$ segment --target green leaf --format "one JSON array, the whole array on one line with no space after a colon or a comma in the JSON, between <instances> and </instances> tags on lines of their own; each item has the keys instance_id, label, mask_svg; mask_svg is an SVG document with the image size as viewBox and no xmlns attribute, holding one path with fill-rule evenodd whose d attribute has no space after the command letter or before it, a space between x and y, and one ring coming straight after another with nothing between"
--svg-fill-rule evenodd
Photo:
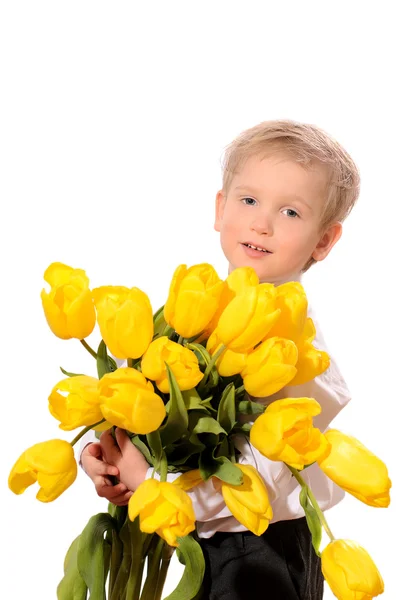
<instances>
[{"instance_id":1,"label":"green leaf","mask_svg":"<svg viewBox=\"0 0 400 600\"><path fill-rule=\"evenodd\" d=\"M140 439L139 435L135 435L131 437L131 439L132 443L139 449L147 461L150 465L153 465L153 462L152 457L147 445Z\"/></svg>"},{"instance_id":2,"label":"green leaf","mask_svg":"<svg viewBox=\"0 0 400 600\"><path fill-rule=\"evenodd\" d=\"M216 448L207 448L200 454L199 467L202 478L206 481L212 476L214 476L227 483L234 485L240 485L243 481L243 475L240 469L226 457L223 456L215 458L215 454Z\"/></svg>"},{"instance_id":3,"label":"green leaf","mask_svg":"<svg viewBox=\"0 0 400 600\"><path fill-rule=\"evenodd\" d=\"M197 410L202 411L208 413L208 409L207 402L201 399L200 395L198 393L194 387L192 389L181 392L187 410Z\"/></svg>"},{"instance_id":4,"label":"green leaf","mask_svg":"<svg viewBox=\"0 0 400 600\"><path fill-rule=\"evenodd\" d=\"M77 561L78 546L80 535L71 544L67 552L64 563L64 576L57 587L57 600L87 600L87 587L79 572Z\"/></svg>"},{"instance_id":5,"label":"green leaf","mask_svg":"<svg viewBox=\"0 0 400 600\"><path fill-rule=\"evenodd\" d=\"M186 536L177 538L179 545L178 547L181 554L180 560L186 566L181 579L174 591L163 600L192 600L199 591L203 580L205 568L205 563L202 549L200 545L190 534Z\"/></svg>"},{"instance_id":6,"label":"green leaf","mask_svg":"<svg viewBox=\"0 0 400 600\"><path fill-rule=\"evenodd\" d=\"M61 370L63 374L67 375L69 377L81 376L84 374L78 374L69 372L65 370L61 367L60 366L60 370Z\"/></svg>"},{"instance_id":7,"label":"green leaf","mask_svg":"<svg viewBox=\"0 0 400 600\"><path fill-rule=\"evenodd\" d=\"M211 433L215 435L223 434L227 434L227 433L217 420L209 416L203 416L203 415L198 418L197 422L192 431L197 434L207 433Z\"/></svg>"},{"instance_id":8,"label":"green leaf","mask_svg":"<svg viewBox=\"0 0 400 600\"><path fill-rule=\"evenodd\" d=\"M199 362L199 366L204 371L206 367L207 367L211 360L211 356L210 355L204 346L199 343L186 343L186 347L192 350L195 354Z\"/></svg>"},{"instance_id":9,"label":"green leaf","mask_svg":"<svg viewBox=\"0 0 400 600\"><path fill-rule=\"evenodd\" d=\"M258 415L264 413L266 408L263 404L255 402L248 400L243 400L238 403L238 412L244 414L256 414Z\"/></svg>"},{"instance_id":10,"label":"green leaf","mask_svg":"<svg viewBox=\"0 0 400 600\"><path fill-rule=\"evenodd\" d=\"M168 405L168 413L166 423L159 428L162 443L164 447L175 442L180 439L187 430L188 426L188 413L180 390L175 377L167 362L166 364L170 393L170 397Z\"/></svg>"},{"instance_id":11,"label":"green leaf","mask_svg":"<svg viewBox=\"0 0 400 600\"><path fill-rule=\"evenodd\" d=\"M217 420L228 435L236 423L236 419L235 418L236 414L235 399L235 388L233 383L230 383L224 390L222 394L218 408Z\"/></svg>"},{"instance_id":12,"label":"green leaf","mask_svg":"<svg viewBox=\"0 0 400 600\"><path fill-rule=\"evenodd\" d=\"M152 462L153 466L157 469L163 456L163 448L160 435L160 430L156 430L146 435L146 438L154 458Z\"/></svg>"},{"instance_id":13,"label":"green leaf","mask_svg":"<svg viewBox=\"0 0 400 600\"><path fill-rule=\"evenodd\" d=\"M322 538L322 527L317 513L310 501L308 495L308 490L307 486L302 486L299 497L300 503L304 510L308 526L312 536L312 543L315 551L318 556L320 556L320 552L319 549Z\"/></svg>"},{"instance_id":14,"label":"green leaf","mask_svg":"<svg viewBox=\"0 0 400 600\"><path fill-rule=\"evenodd\" d=\"M98 378L101 379L103 375L112 371L110 364L109 359L110 358L107 353L107 348L104 341L102 340L99 345L97 352L97 366Z\"/></svg>"},{"instance_id":15,"label":"green leaf","mask_svg":"<svg viewBox=\"0 0 400 600\"><path fill-rule=\"evenodd\" d=\"M77 562L79 571L81 576L88 588L90 593L90 600L106 600L106 594L105 587L109 567L110 547L108 543L104 538L106 532L116 528L114 519L107 513L99 513L91 518L79 538L77 556Z\"/></svg>"},{"instance_id":16,"label":"green leaf","mask_svg":"<svg viewBox=\"0 0 400 600\"><path fill-rule=\"evenodd\" d=\"M163 332L167 324L164 317L164 304L163 306L159 308L153 316L154 330L153 340L155 336L156 337L163 335Z\"/></svg>"}]
</instances>

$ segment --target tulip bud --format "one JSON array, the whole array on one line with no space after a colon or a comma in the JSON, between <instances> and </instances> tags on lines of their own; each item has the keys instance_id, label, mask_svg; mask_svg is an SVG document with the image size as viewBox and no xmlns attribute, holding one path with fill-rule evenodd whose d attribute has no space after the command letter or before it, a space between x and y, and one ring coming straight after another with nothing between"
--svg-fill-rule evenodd
<instances>
[{"instance_id":1,"label":"tulip bud","mask_svg":"<svg viewBox=\"0 0 400 600\"><path fill-rule=\"evenodd\" d=\"M63 430L68 431L72 430L78 427L92 425L102 420L103 416L100 409L100 396L98 386L99 380L95 378L84 375L73 376L62 380L55 385L49 397L49 411L60 423L59 427ZM111 425L108 423L104 423L93 429L101 431L108 429Z\"/></svg>"},{"instance_id":2,"label":"tulip bud","mask_svg":"<svg viewBox=\"0 0 400 600\"><path fill-rule=\"evenodd\" d=\"M271 284L266 283L255 286L248 286L230 302L221 315L215 332L219 340L229 349L235 352L243 353L248 352L264 339L278 318L280 313L276 308L276 288Z\"/></svg>"},{"instance_id":3,"label":"tulip bud","mask_svg":"<svg viewBox=\"0 0 400 600\"><path fill-rule=\"evenodd\" d=\"M268 336L272 337L275 336L292 340L297 343L304 329L307 316L308 301L303 286L298 282L289 282L276 287L276 306L281 312L279 318L270 331Z\"/></svg>"},{"instance_id":4,"label":"tulip bud","mask_svg":"<svg viewBox=\"0 0 400 600\"><path fill-rule=\"evenodd\" d=\"M140 372L133 368L126 367L118 369L111 373L106 374L99 380L100 400L100 406L103 417L113 425L138 434L146 434L156 430L161 424L166 414L165 406L160 396L155 393L153 385Z\"/></svg>"},{"instance_id":5,"label":"tulip bud","mask_svg":"<svg viewBox=\"0 0 400 600\"><path fill-rule=\"evenodd\" d=\"M217 311L224 287L224 283L219 278L214 268L206 262L187 269L186 265L181 265L175 270L169 291L169 295L164 308L164 317L167 323L176 330L178 334L185 338L190 338L200 333L207 327Z\"/></svg>"},{"instance_id":6,"label":"tulip bud","mask_svg":"<svg viewBox=\"0 0 400 600\"><path fill-rule=\"evenodd\" d=\"M391 487L391 483L386 465L382 461L355 438L344 434L338 430L332 429L324 434L331 446L330 452L323 460L319 460L320 467L325 474L340 487L366 504L375 507L387 507L390 503L389 491Z\"/></svg>"},{"instance_id":7,"label":"tulip bud","mask_svg":"<svg viewBox=\"0 0 400 600\"><path fill-rule=\"evenodd\" d=\"M18 459L11 470L8 481L9 488L16 494L22 494L25 489L37 481L40 487L36 497L40 502L51 502L57 498L75 481L77 474L77 466L71 444L63 440L55 439L33 445L24 452Z\"/></svg>"},{"instance_id":8,"label":"tulip bud","mask_svg":"<svg viewBox=\"0 0 400 600\"><path fill-rule=\"evenodd\" d=\"M97 318L103 340L113 355L120 359L135 358L141 357L148 347L153 337L154 328L152 308L148 296L141 290L135 287L131 289L120 286L104 286L92 290L97 312Z\"/></svg>"},{"instance_id":9,"label":"tulip bud","mask_svg":"<svg viewBox=\"0 0 400 600\"><path fill-rule=\"evenodd\" d=\"M271 460L281 461L299 470L321 458L325 457L329 450L330 446L324 435L317 428L313 427L312 419L321 412L321 407L315 399L309 398L288 398L272 402L267 408L264 413L257 418L250 431L250 442L262 454Z\"/></svg>"},{"instance_id":10,"label":"tulip bud","mask_svg":"<svg viewBox=\"0 0 400 600\"><path fill-rule=\"evenodd\" d=\"M355 542L348 540L332 540L321 553L321 564L323 576L327 582L336 598L343 600L371 600L384 592L384 583L380 574L375 564L370 556L365 549Z\"/></svg>"},{"instance_id":11,"label":"tulip bud","mask_svg":"<svg viewBox=\"0 0 400 600\"><path fill-rule=\"evenodd\" d=\"M272 508L269 501L268 492L264 482L257 470L251 465L236 464L243 474L243 483L237 486L229 484L225 482L221 481L221 491L225 502L234 517L248 529L258 536L262 535L266 530L273 516Z\"/></svg>"},{"instance_id":12,"label":"tulip bud","mask_svg":"<svg viewBox=\"0 0 400 600\"><path fill-rule=\"evenodd\" d=\"M269 396L283 388L288 382L292 380L296 373L296 364L298 356L298 352L295 343L288 339L274 337L268 338L255 349L246 356L245 365L241 373L246 391L254 397L264 397Z\"/></svg>"},{"instance_id":13,"label":"tulip bud","mask_svg":"<svg viewBox=\"0 0 400 600\"><path fill-rule=\"evenodd\" d=\"M89 287L89 280L84 271L80 269L74 269L64 264L55 262L48 267L44 274L45 281L50 284L51 288L49 293L43 289L41 293L42 303L46 319L50 328L55 335L62 339L76 338L81 340L90 335L94 328L96 321L94 305Z\"/></svg>"},{"instance_id":14,"label":"tulip bud","mask_svg":"<svg viewBox=\"0 0 400 600\"><path fill-rule=\"evenodd\" d=\"M171 546L178 547L177 537L184 537L195 529L195 515L190 497L179 487L169 482L160 482L154 479L149 479L141 483L129 500L128 511L129 517L132 522L139 514L141 531L147 533L156 533Z\"/></svg>"},{"instance_id":15,"label":"tulip bud","mask_svg":"<svg viewBox=\"0 0 400 600\"><path fill-rule=\"evenodd\" d=\"M141 362L141 366L142 374L147 378L155 381L158 388L164 393L169 393L169 386L167 370L165 363L169 365L176 379L179 389L183 391L194 388L203 378L203 374L200 369L197 357L190 349L184 347L180 344L170 341L167 336L162 336L152 342L143 356Z\"/></svg>"}]
</instances>

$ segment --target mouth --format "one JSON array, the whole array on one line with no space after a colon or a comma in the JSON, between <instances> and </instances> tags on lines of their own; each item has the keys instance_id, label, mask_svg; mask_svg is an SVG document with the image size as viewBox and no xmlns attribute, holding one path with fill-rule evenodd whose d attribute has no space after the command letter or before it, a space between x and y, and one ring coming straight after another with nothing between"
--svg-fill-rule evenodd
<instances>
[{"instance_id":1,"label":"mouth","mask_svg":"<svg viewBox=\"0 0 400 600\"><path fill-rule=\"evenodd\" d=\"M253 250L256 250L262 253L272 253L272 252L261 246L257 246L250 243L242 243L242 245L249 248Z\"/></svg>"}]
</instances>

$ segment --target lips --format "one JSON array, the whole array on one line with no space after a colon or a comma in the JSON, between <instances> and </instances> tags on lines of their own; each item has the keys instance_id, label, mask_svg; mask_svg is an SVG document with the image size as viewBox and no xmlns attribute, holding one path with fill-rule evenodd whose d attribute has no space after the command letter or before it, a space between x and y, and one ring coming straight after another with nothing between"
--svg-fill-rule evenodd
<instances>
[{"instance_id":1,"label":"lips","mask_svg":"<svg viewBox=\"0 0 400 600\"><path fill-rule=\"evenodd\" d=\"M266 253L271 253L271 251L259 244L255 243L248 241L250 242L244 242L241 244L247 247L252 246L260 251L260 250L265 252Z\"/></svg>"}]
</instances>

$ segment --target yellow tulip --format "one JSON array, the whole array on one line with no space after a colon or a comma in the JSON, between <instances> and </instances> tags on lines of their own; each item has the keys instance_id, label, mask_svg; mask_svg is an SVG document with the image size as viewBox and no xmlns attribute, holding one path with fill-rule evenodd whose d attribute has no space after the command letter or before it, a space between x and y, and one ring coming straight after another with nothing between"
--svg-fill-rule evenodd
<instances>
[{"instance_id":1,"label":"yellow tulip","mask_svg":"<svg viewBox=\"0 0 400 600\"><path fill-rule=\"evenodd\" d=\"M156 533L161 537L171 546L178 546L177 537L184 537L195 529L195 515L190 497L179 487L169 482L160 482L154 479L149 479L141 483L129 500L128 510L129 518L133 521L139 514L141 531L148 533Z\"/></svg>"},{"instance_id":2,"label":"yellow tulip","mask_svg":"<svg viewBox=\"0 0 400 600\"><path fill-rule=\"evenodd\" d=\"M276 310L276 288L271 284L266 283L255 286L248 286L227 305L220 318L215 333L222 344L232 351L243 353L250 351L261 341L265 338L279 316L280 310Z\"/></svg>"},{"instance_id":3,"label":"yellow tulip","mask_svg":"<svg viewBox=\"0 0 400 600\"><path fill-rule=\"evenodd\" d=\"M297 372L295 376L290 382L290 386L302 384L312 380L326 370L330 364L330 357L325 351L321 351L315 348L312 344L316 333L314 323L310 317L306 321L303 332L300 338L297 342L299 356L296 365Z\"/></svg>"},{"instance_id":4,"label":"yellow tulip","mask_svg":"<svg viewBox=\"0 0 400 600\"><path fill-rule=\"evenodd\" d=\"M288 398L272 402L267 408L263 414L256 419L250 431L250 443L270 460L282 461L299 470L325 456L329 451L330 445L326 438L318 429L313 427L312 418L321 412L321 408L318 402L311 398Z\"/></svg>"},{"instance_id":5,"label":"yellow tulip","mask_svg":"<svg viewBox=\"0 0 400 600\"><path fill-rule=\"evenodd\" d=\"M148 296L141 290L135 287L130 289L122 286L102 286L93 290L93 296L96 307L98 323L103 340L113 355L121 359L141 357L148 347L153 337L154 330L152 308Z\"/></svg>"},{"instance_id":6,"label":"yellow tulip","mask_svg":"<svg viewBox=\"0 0 400 600\"><path fill-rule=\"evenodd\" d=\"M67 431L73 430L78 427L91 425L102 420L103 416L100 409L100 398L98 386L99 380L90 376L82 375L68 378L62 380L55 385L49 397L49 410L53 417L60 421L60 429ZM104 423L94 428L96 430L102 431L110 427L110 423Z\"/></svg>"},{"instance_id":7,"label":"yellow tulip","mask_svg":"<svg viewBox=\"0 0 400 600\"><path fill-rule=\"evenodd\" d=\"M296 373L296 364L298 357L297 347L293 341L277 337L268 338L255 349L249 353L245 359L245 365L241 372L244 386L247 392L253 396L258 397L265 397L271 395L284 387L288 382L292 380Z\"/></svg>"},{"instance_id":8,"label":"yellow tulip","mask_svg":"<svg viewBox=\"0 0 400 600\"><path fill-rule=\"evenodd\" d=\"M264 482L256 469L252 465L235 464L243 472L243 484L236 486L221 481L221 490L225 502L232 515L250 531L259 536L265 532L273 515L272 509L270 505L267 489Z\"/></svg>"},{"instance_id":9,"label":"yellow tulip","mask_svg":"<svg viewBox=\"0 0 400 600\"><path fill-rule=\"evenodd\" d=\"M111 373L106 374L99 380L100 400L100 406L103 417L113 425L138 434L146 434L156 430L161 424L166 414L165 406L160 396L155 393L153 385L140 372L133 368L126 367L118 369Z\"/></svg>"},{"instance_id":10,"label":"yellow tulip","mask_svg":"<svg viewBox=\"0 0 400 600\"><path fill-rule=\"evenodd\" d=\"M207 327L217 311L224 287L224 283L218 276L214 268L207 263L191 266L188 270L186 265L181 265L175 270L169 291L169 295L164 308L164 317L167 323L180 335L185 338L190 338L200 333Z\"/></svg>"},{"instance_id":11,"label":"yellow tulip","mask_svg":"<svg viewBox=\"0 0 400 600\"><path fill-rule=\"evenodd\" d=\"M80 269L74 269L64 264L55 262L48 267L44 274L44 280L51 285L50 293L42 289L41 296L42 304L47 322L52 332L61 339L69 339L74 338L83 339L91 334L96 322L95 311L89 285L89 280L84 271Z\"/></svg>"},{"instance_id":12,"label":"yellow tulip","mask_svg":"<svg viewBox=\"0 0 400 600\"><path fill-rule=\"evenodd\" d=\"M384 592L384 583L380 574L375 564L367 551L354 541L338 539L333 541L328 544L321 554L322 572L324 577L336 598L340 600L371 600Z\"/></svg>"},{"instance_id":13,"label":"yellow tulip","mask_svg":"<svg viewBox=\"0 0 400 600\"><path fill-rule=\"evenodd\" d=\"M289 339L295 342L299 340L304 329L307 316L308 301L303 286L298 282L289 282L281 285L277 286L276 307L280 309L281 313L277 321L270 331L269 336L275 336Z\"/></svg>"},{"instance_id":14,"label":"yellow tulip","mask_svg":"<svg viewBox=\"0 0 400 600\"><path fill-rule=\"evenodd\" d=\"M197 357L190 349L184 347L180 344L170 341L167 336L162 336L153 341L143 356L141 362L141 366L142 374L147 378L155 381L158 388L165 393L169 393L169 384L165 362L169 365L177 381L178 386L180 390L188 390L193 388L203 379L203 374L200 369Z\"/></svg>"},{"instance_id":15,"label":"yellow tulip","mask_svg":"<svg viewBox=\"0 0 400 600\"><path fill-rule=\"evenodd\" d=\"M240 267L235 269L231 272L223 283L223 289L217 310L214 316L201 335L195 341L199 343L209 338L216 328L217 327L220 316L227 306L235 296L243 292L246 287L251 286L257 286L259 283L259 279L254 269L250 267Z\"/></svg>"},{"instance_id":16,"label":"yellow tulip","mask_svg":"<svg viewBox=\"0 0 400 600\"><path fill-rule=\"evenodd\" d=\"M226 349L216 361L216 367L219 374L224 377L228 377L240 373L245 365L246 357L246 353L239 353ZM215 332L213 332L208 339L206 348L210 355L214 355L217 350L221 346L221 342L219 341Z\"/></svg>"},{"instance_id":17,"label":"yellow tulip","mask_svg":"<svg viewBox=\"0 0 400 600\"><path fill-rule=\"evenodd\" d=\"M193 469L183 473L171 483L178 486L184 491L187 491L198 485L204 481L200 473L200 469Z\"/></svg>"},{"instance_id":18,"label":"yellow tulip","mask_svg":"<svg viewBox=\"0 0 400 600\"><path fill-rule=\"evenodd\" d=\"M331 446L330 453L324 458L318 461L321 469L326 475L344 490L366 504L375 507L387 507L390 503L390 493L391 483L386 465L382 461L355 438L344 434L337 430L333 429L326 432L325 436Z\"/></svg>"},{"instance_id":19,"label":"yellow tulip","mask_svg":"<svg viewBox=\"0 0 400 600\"><path fill-rule=\"evenodd\" d=\"M247 287L254 287L259 285L259 278L254 268L250 267L238 267L231 272L226 279L226 282L229 288L235 295L239 295L245 291Z\"/></svg>"},{"instance_id":20,"label":"yellow tulip","mask_svg":"<svg viewBox=\"0 0 400 600\"><path fill-rule=\"evenodd\" d=\"M63 440L55 439L36 444L25 450L16 462L11 470L8 481L9 488L16 494L22 494L28 486L38 482L40 488L36 498L42 502L51 502L57 498L75 481L77 474L77 466L71 444Z\"/></svg>"}]
</instances>

